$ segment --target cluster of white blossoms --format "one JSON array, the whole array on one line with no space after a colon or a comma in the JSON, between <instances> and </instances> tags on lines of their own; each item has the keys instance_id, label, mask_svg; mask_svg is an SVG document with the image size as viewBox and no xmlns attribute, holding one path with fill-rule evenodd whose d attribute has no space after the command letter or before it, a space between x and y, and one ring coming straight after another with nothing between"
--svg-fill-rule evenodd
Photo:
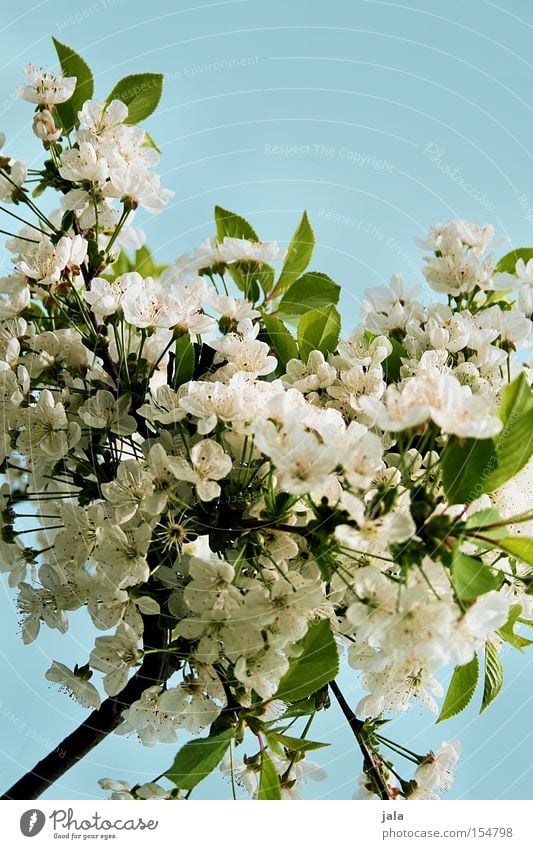
<instances>
[{"instance_id":1,"label":"cluster of white blossoms","mask_svg":"<svg viewBox=\"0 0 533 849\"><path fill-rule=\"evenodd\" d=\"M29 68L22 96L38 105L33 126L51 157L37 174L40 187L58 190L62 208L45 216L25 189L26 166L5 156L0 161L0 192L34 219L7 241L15 271L0 281L0 374L3 421L0 568L17 591L23 641L36 640L42 623L65 634L71 612L84 608L100 635L73 671L55 659L45 676L86 708L98 709L104 696L123 705L120 733L134 735L145 745L182 742L192 736L165 775L175 788L102 779L113 798L180 798L216 765L255 798L300 798L306 778L323 779L325 773L304 754L322 744L306 739L312 717L336 696L365 755L359 797L427 799L449 788L458 754L457 743L442 743L437 753L408 754L417 765L415 775L401 780L386 751L398 754L398 745L381 735L382 720L419 702L438 714L443 672L451 663L474 688L485 655L484 709L501 688L500 646L528 644L519 628L531 620L531 472L533 400L524 359L532 349L533 250L514 251L498 262L488 254L493 228L456 220L429 230L424 276L440 298L428 305L395 274L389 286L368 290L358 328L341 337L337 286L325 275L307 271L314 236L305 214L287 251L261 240L241 216L216 208L217 235L168 267L158 266L126 223L137 206L159 213L170 198L153 169L159 157L144 130L128 117L138 106L126 83L117 86L127 101L82 99L76 79ZM334 682L344 650L366 694L349 707ZM455 674L440 714L443 719L468 702ZM291 730L300 716L308 719L300 737ZM233 757L238 745L251 754Z\"/></svg>"}]
</instances>

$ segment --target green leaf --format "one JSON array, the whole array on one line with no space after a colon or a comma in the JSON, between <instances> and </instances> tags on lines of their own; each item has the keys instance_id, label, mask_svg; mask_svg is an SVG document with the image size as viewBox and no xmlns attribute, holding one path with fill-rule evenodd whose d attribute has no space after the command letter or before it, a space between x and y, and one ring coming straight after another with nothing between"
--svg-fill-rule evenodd
<instances>
[{"instance_id":1,"label":"green leaf","mask_svg":"<svg viewBox=\"0 0 533 849\"><path fill-rule=\"evenodd\" d=\"M270 743L271 738L276 742L290 751L299 752L311 751L326 747L331 744L325 743L317 742L302 738L297 738L274 731L270 731L267 736Z\"/></svg>"},{"instance_id":2,"label":"green leaf","mask_svg":"<svg viewBox=\"0 0 533 849\"><path fill-rule=\"evenodd\" d=\"M479 677L479 662L476 654L471 662L465 665L456 667L452 676L446 696L439 716L437 722L443 721L456 715L466 708L473 696L476 689Z\"/></svg>"},{"instance_id":3,"label":"green leaf","mask_svg":"<svg viewBox=\"0 0 533 849\"><path fill-rule=\"evenodd\" d=\"M243 292L250 294L255 294L259 295L259 290L252 280L251 287L247 280L247 274L240 268L238 263L232 263L227 270L239 289Z\"/></svg>"},{"instance_id":4,"label":"green leaf","mask_svg":"<svg viewBox=\"0 0 533 849\"><path fill-rule=\"evenodd\" d=\"M293 236L287 252L281 274L271 297L277 297L281 295L303 274L309 263L313 252L315 241L314 234L306 213L304 212L301 220Z\"/></svg>"},{"instance_id":5,"label":"green leaf","mask_svg":"<svg viewBox=\"0 0 533 849\"><path fill-rule=\"evenodd\" d=\"M455 590L459 599L464 600L471 600L499 587L500 579L492 573L490 567L478 558L469 556L455 550L452 560L452 577Z\"/></svg>"},{"instance_id":6,"label":"green leaf","mask_svg":"<svg viewBox=\"0 0 533 849\"><path fill-rule=\"evenodd\" d=\"M82 107L84 102L92 98L94 89L94 83L92 74L86 62L71 48L52 37L53 42L57 53L63 75L76 77L76 85L71 98L63 103L57 104L54 111L65 131L69 132L77 122L77 113Z\"/></svg>"},{"instance_id":7,"label":"green leaf","mask_svg":"<svg viewBox=\"0 0 533 849\"><path fill-rule=\"evenodd\" d=\"M301 357L306 362L312 350L319 350L326 356L336 350L340 336L341 324L340 316L334 304L326 307L318 308L305 313L300 320L297 333L298 343Z\"/></svg>"},{"instance_id":8,"label":"green leaf","mask_svg":"<svg viewBox=\"0 0 533 849\"><path fill-rule=\"evenodd\" d=\"M470 516L465 523L465 528L466 534L474 543L479 548L487 550L491 550L498 546L498 541L504 538L507 534L507 530L504 524L500 524L504 521L499 511L495 508L487 508ZM494 524L498 524L498 527L489 527ZM484 539L479 539L480 535Z\"/></svg>"},{"instance_id":9,"label":"green leaf","mask_svg":"<svg viewBox=\"0 0 533 849\"><path fill-rule=\"evenodd\" d=\"M469 503L484 493L492 492L517 475L533 454L533 394L523 373L518 378L506 387L503 393L499 414L503 422L503 428L496 438L483 440L450 438L442 456L442 476L444 490L449 504Z\"/></svg>"},{"instance_id":10,"label":"green leaf","mask_svg":"<svg viewBox=\"0 0 533 849\"><path fill-rule=\"evenodd\" d=\"M149 133L145 129L145 136L143 144L144 147L149 147L157 151L155 152L161 153L160 149L154 140Z\"/></svg>"},{"instance_id":11,"label":"green leaf","mask_svg":"<svg viewBox=\"0 0 533 849\"><path fill-rule=\"evenodd\" d=\"M260 286L267 292L268 286L272 284L274 277L274 271L266 264L260 267L255 263L251 263L244 261L240 261L235 263L230 264L228 270L236 285L244 292L245 296L250 302L255 303L260 299Z\"/></svg>"},{"instance_id":12,"label":"green leaf","mask_svg":"<svg viewBox=\"0 0 533 849\"><path fill-rule=\"evenodd\" d=\"M278 309L286 319L298 321L299 317L308 310L326 306L332 304L337 304L340 296L340 286L333 281L328 275L318 272L308 272L300 277L286 292L280 301Z\"/></svg>"},{"instance_id":13,"label":"green leaf","mask_svg":"<svg viewBox=\"0 0 533 849\"><path fill-rule=\"evenodd\" d=\"M482 703L480 713L481 713L491 704L501 691L503 684L503 669L498 652L493 643L487 642L485 648L485 677Z\"/></svg>"},{"instance_id":14,"label":"green leaf","mask_svg":"<svg viewBox=\"0 0 533 849\"><path fill-rule=\"evenodd\" d=\"M33 190L31 194L33 198L37 198L41 196L47 188L47 184L43 182L41 182L37 184L37 185Z\"/></svg>"},{"instance_id":15,"label":"green leaf","mask_svg":"<svg viewBox=\"0 0 533 849\"><path fill-rule=\"evenodd\" d=\"M478 440L470 438L462 439L451 436L442 454L442 479L444 491L449 504L464 503L469 503L477 498L485 491L485 482L497 463L494 441L490 439Z\"/></svg>"},{"instance_id":16,"label":"green leaf","mask_svg":"<svg viewBox=\"0 0 533 849\"><path fill-rule=\"evenodd\" d=\"M215 206L215 218L217 233L217 238L220 243L226 237L245 239L254 242L260 241L252 226L242 217L219 206Z\"/></svg>"},{"instance_id":17,"label":"green leaf","mask_svg":"<svg viewBox=\"0 0 533 849\"><path fill-rule=\"evenodd\" d=\"M261 754L261 768L259 788L257 796L258 800L281 800L281 786L279 776L271 759L267 753L263 750Z\"/></svg>"},{"instance_id":18,"label":"green leaf","mask_svg":"<svg viewBox=\"0 0 533 849\"><path fill-rule=\"evenodd\" d=\"M151 252L147 246L143 246L135 252L135 259L132 264L135 270L145 278L150 277L157 279L164 269L169 266L165 264L158 264L155 262Z\"/></svg>"},{"instance_id":19,"label":"green leaf","mask_svg":"<svg viewBox=\"0 0 533 849\"><path fill-rule=\"evenodd\" d=\"M397 382L400 378L400 369L402 365L402 358L408 358L408 353L402 344L392 337L388 337L388 341L392 344L392 351L385 359L382 364L385 379L387 384Z\"/></svg>"},{"instance_id":20,"label":"green leaf","mask_svg":"<svg viewBox=\"0 0 533 849\"><path fill-rule=\"evenodd\" d=\"M327 684L337 676L339 667L338 651L331 630L329 620L322 620L310 624L307 634L299 644L301 651L300 656L291 659L288 671L282 678L275 698L290 702L300 701L308 697Z\"/></svg>"},{"instance_id":21,"label":"green leaf","mask_svg":"<svg viewBox=\"0 0 533 849\"><path fill-rule=\"evenodd\" d=\"M507 536L497 542L497 547L506 553L519 560L523 561L529 565L533 566L533 538L522 536Z\"/></svg>"},{"instance_id":22,"label":"green leaf","mask_svg":"<svg viewBox=\"0 0 533 849\"><path fill-rule=\"evenodd\" d=\"M488 534L487 526L500 523L504 521L498 509L491 507L482 510L470 515L465 524L465 530L477 529L482 530L484 535ZM507 532L504 526L489 529L493 533L495 538L501 538L505 536Z\"/></svg>"},{"instance_id":23,"label":"green leaf","mask_svg":"<svg viewBox=\"0 0 533 849\"><path fill-rule=\"evenodd\" d=\"M517 474L529 460L533 453L533 393L530 388L526 377L523 372L516 380L506 386L503 392L499 414L504 424L503 429L495 438L496 465L485 481L483 492L493 492Z\"/></svg>"},{"instance_id":24,"label":"green leaf","mask_svg":"<svg viewBox=\"0 0 533 849\"><path fill-rule=\"evenodd\" d=\"M516 263L519 259L523 259L526 264L533 256L533 248L518 248L512 250L501 258L497 264L495 270L497 273L506 272L513 274L515 273L515 269Z\"/></svg>"},{"instance_id":25,"label":"green leaf","mask_svg":"<svg viewBox=\"0 0 533 849\"><path fill-rule=\"evenodd\" d=\"M529 645L533 645L533 641L526 638L521 635L514 632L514 628L517 621L522 622L520 615L522 611L522 604L515 604L510 607L509 612L509 617L506 623L498 632L501 638L509 644L521 651Z\"/></svg>"},{"instance_id":26,"label":"green leaf","mask_svg":"<svg viewBox=\"0 0 533 849\"><path fill-rule=\"evenodd\" d=\"M280 368L280 373L285 373L287 364L290 359L298 358L298 350L296 342L290 332L279 319L271 316L263 316L263 322L268 341L278 361Z\"/></svg>"},{"instance_id":27,"label":"green leaf","mask_svg":"<svg viewBox=\"0 0 533 849\"><path fill-rule=\"evenodd\" d=\"M177 754L172 765L164 775L180 789L191 790L216 768L227 750L234 735L233 729L229 729L216 736L196 739L188 742Z\"/></svg>"},{"instance_id":28,"label":"green leaf","mask_svg":"<svg viewBox=\"0 0 533 849\"><path fill-rule=\"evenodd\" d=\"M303 716L309 716L316 712L317 708L314 698L311 697L306 699L294 702L283 714L282 719Z\"/></svg>"},{"instance_id":29,"label":"green leaf","mask_svg":"<svg viewBox=\"0 0 533 849\"><path fill-rule=\"evenodd\" d=\"M193 344L191 343L188 333L177 338L175 345L175 354L173 384L174 388L178 387L192 379L194 373L195 361L195 353Z\"/></svg>"},{"instance_id":30,"label":"green leaf","mask_svg":"<svg viewBox=\"0 0 533 849\"><path fill-rule=\"evenodd\" d=\"M120 100L128 106L128 115L124 123L131 124L136 124L143 120L153 113L161 99L163 84L163 75L155 73L131 74L120 80L106 99L106 106L113 100Z\"/></svg>"},{"instance_id":31,"label":"green leaf","mask_svg":"<svg viewBox=\"0 0 533 849\"><path fill-rule=\"evenodd\" d=\"M255 272L255 278L263 290L264 294L267 295L271 290L274 284L275 274L275 270L268 263L262 263L261 268Z\"/></svg>"}]
</instances>

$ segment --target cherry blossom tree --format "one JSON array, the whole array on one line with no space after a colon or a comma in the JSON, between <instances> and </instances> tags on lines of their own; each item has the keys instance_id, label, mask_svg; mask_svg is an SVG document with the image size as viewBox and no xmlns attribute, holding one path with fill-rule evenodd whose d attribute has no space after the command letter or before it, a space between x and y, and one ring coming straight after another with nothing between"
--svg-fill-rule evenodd
<instances>
[{"instance_id":1,"label":"cherry blossom tree","mask_svg":"<svg viewBox=\"0 0 533 849\"><path fill-rule=\"evenodd\" d=\"M111 732L135 736L141 746L169 745L168 769L150 783L130 785L117 776L99 782L116 799L188 799L199 781L219 767L235 795L242 787L256 799L298 799L307 779L323 779L324 771L307 756L325 744L310 737L313 718L337 701L361 754L361 776L353 775L356 798L433 799L450 786L459 755L458 741L436 741L434 752L414 752L386 735L386 720L420 702L441 721L466 708L481 678L485 711L503 687L502 644L521 649L532 643L522 632L533 623L531 599L533 400L525 358L532 346L533 249L517 249L495 260L493 227L459 220L432 227L424 241L424 276L437 297L428 305L399 276L367 293L358 326L341 334L338 285L323 272L309 271L315 236L305 212L286 251L275 242L263 242L244 218L217 206L214 236L169 266L156 263L133 222L136 208L162 214L172 194L156 174L160 151L140 123L158 106L163 80L155 73L123 78L105 99L94 98L92 72L75 52L55 40L61 74L29 66L20 95L35 106L33 130L46 152L43 166L33 170L7 153L0 156L0 195L3 211L18 230L7 234L14 272L0 281L0 378L3 422L0 567L16 594L24 644L37 639L42 626L66 633L71 612L83 608L95 628L94 644L72 669L54 658L44 676L88 710L87 719L8 791L4 798L35 798ZM366 691L359 704L349 704L337 682L341 658ZM44 192L57 198L55 211L44 213L36 200ZM449 663L456 667L446 695L439 679Z\"/></svg>"}]
</instances>

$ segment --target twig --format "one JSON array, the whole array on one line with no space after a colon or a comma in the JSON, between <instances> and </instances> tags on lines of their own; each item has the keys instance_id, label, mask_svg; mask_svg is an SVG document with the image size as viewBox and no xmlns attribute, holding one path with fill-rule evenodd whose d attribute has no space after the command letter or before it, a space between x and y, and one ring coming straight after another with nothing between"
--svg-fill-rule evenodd
<instances>
[{"instance_id":1,"label":"twig","mask_svg":"<svg viewBox=\"0 0 533 849\"><path fill-rule=\"evenodd\" d=\"M329 686L335 696L344 715L355 737L363 755L363 763L364 771L372 778L377 792L382 800L393 800L386 782L376 761L375 756L361 733L364 726L364 722L357 718L346 701L336 682L332 681Z\"/></svg>"}]
</instances>

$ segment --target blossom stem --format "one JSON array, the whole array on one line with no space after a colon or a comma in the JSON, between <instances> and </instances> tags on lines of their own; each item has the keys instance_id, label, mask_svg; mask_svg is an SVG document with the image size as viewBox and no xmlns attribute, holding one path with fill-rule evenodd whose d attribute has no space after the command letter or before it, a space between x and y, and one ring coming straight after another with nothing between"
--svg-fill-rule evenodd
<instances>
[{"instance_id":1,"label":"blossom stem","mask_svg":"<svg viewBox=\"0 0 533 849\"><path fill-rule=\"evenodd\" d=\"M94 184L91 184L91 199L92 199L95 216L95 238L98 243L99 227L98 206L96 198Z\"/></svg>"},{"instance_id":2,"label":"blossom stem","mask_svg":"<svg viewBox=\"0 0 533 849\"><path fill-rule=\"evenodd\" d=\"M296 761L298 755L298 751L294 751L291 756L289 764L281 779L282 784L288 781L290 772ZM303 730L300 736L300 739L305 739L309 731L316 714L312 713L309 717Z\"/></svg>"},{"instance_id":3,"label":"blossom stem","mask_svg":"<svg viewBox=\"0 0 533 849\"><path fill-rule=\"evenodd\" d=\"M37 217L41 220L55 233L59 232L57 229L30 199L21 187L16 184L9 176L4 169L0 169L3 177L5 179L14 187L17 192L17 196L19 200L27 205Z\"/></svg>"},{"instance_id":4,"label":"blossom stem","mask_svg":"<svg viewBox=\"0 0 533 849\"><path fill-rule=\"evenodd\" d=\"M123 208L123 210L114 232L109 241L106 247L106 253L108 253L113 245L126 221L130 214L130 210Z\"/></svg>"},{"instance_id":5,"label":"blossom stem","mask_svg":"<svg viewBox=\"0 0 533 849\"><path fill-rule=\"evenodd\" d=\"M232 797L235 802L237 798L235 776L235 769L234 746L234 742L235 741L231 740L230 745L230 769L231 777Z\"/></svg>"},{"instance_id":6,"label":"blossom stem","mask_svg":"<svg viewBox=\"0 0 533 849\"><path fill-rule=\"evenodd\" d=\"M418 765L422 762L422 759L415 753L408 749L407 749L400 744L390 740L377 734L375 734L376 739L381 743L389 748L397 754L406 759Z\"/></svg>"},{"instance_id":7,"label":"blossom stem","mask_svg":"<svg viewBox=\"0 0 533 849\"><path fill-rule=\"evenodd\" d=\"M32 228L38 232L42 235L43 233L42 229L36 225L26 221L25 219L9 210L4 207L0 206L0 211L1 211L7 214L22 223L26 226Z\"/></svg>"},{"instance_id":8,"label":"blossom stem","mask_svg":"<svg viewBox=\"0 0 533 849\"><path fill-rule=\"evenodd\" d=\"M502 520L481 526L472 527L467 529L469 534L476 533L480 531L483 532L494 528L505 527L511 524L516 524L529 521L533 519L533 511L530 510L516 516L512 516Z\"/></svg>"},{"instance_id":9,"label":"blossom stem","mask_svg":"<svg viewBox=\"0 0 533 849\"><path fill-rule=\"evenodd\" d=\"M54 529L59 529L63 528L63 525L55 525L51 526L44 526L32 528L15 532L15 536L20 536L25 534L34 533L40 533L38 532Z\"/></svg>"},{"instance_id":10,"label":"blossom stem","mask_svg":"<svg viewBox=\"0 0 533 849\"><path fill-rule=\"evenodd\" d=\"M383 800L392 800L387 784L376 761L374 753L369 746L363 733L364 723L362 720L358 719L346 701L336 682L332 681L329 686L335 697L355 737L363 756L363 764L364 770L372 779L379 797Z\"/></svg>"},{"instance_id":11,"label":"blossom stem","mask_svg":"<svg viewBox=\"0 0 533 849\"><path fill-rule=\"evenodd\" d=\"M0 233L7 236L23 241L36 244L39 244L39 240L27 238L10 232L2 229L0 229Z\"/></svg>"}]
</instances>

